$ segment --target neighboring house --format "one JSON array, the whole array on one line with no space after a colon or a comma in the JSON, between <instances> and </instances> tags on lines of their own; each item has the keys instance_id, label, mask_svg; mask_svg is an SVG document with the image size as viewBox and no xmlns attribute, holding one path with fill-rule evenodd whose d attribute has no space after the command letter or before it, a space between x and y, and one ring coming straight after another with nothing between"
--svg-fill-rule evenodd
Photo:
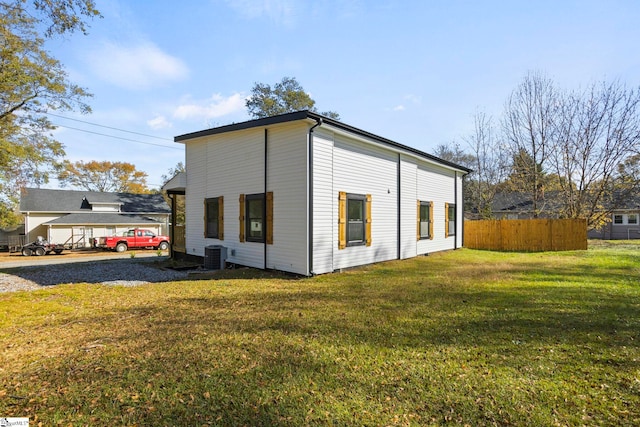
<instances>
[{"instance_id":1,"label":"neighboring house","mask_svg":"<svg viewBox=\"0 0 640 427\"><path fill-rule=\"evenodd\" d=\"M161 194L106 193L102 192L25 188L21 194L20 211L25 217L26 242L34 241L39 235L54 243L68 244L74 247L91 247L92 238L119 234L133 227L139 227L151 230L159 234L166 234L168 230L168 223L171 211Z\"/></svg>"},{"instance_id":2,"label":"neighboring house","mask_svg":"<svg viewBox=\"0 0 640 427\"><path fill-rule=\"evenodd\" d=\"M380 261L409 258L432 252L460 248L463 243L463 178L470 170L409 147L308 111L302 111L219 127L176 137L174 141L184 143L186 148L186 232L185 257L203 260L207 245L221 245L227 248L228 262L258 268L273 269L304 275L320 274Z\"/></svg>"},{"instance_id":3,"label":"neighboring house","mask_svg":"<svg viewBox=\"0 0 640 427\"><path fill-rule=\"evenodd\" d=\"M610 221L605 224L601 229L595 230L591 230L587 233L589 238L594 238L615 240L636 239L640 239L640 196L636 196L623 199L616 202L617 207L612 210Z\"/></svg>"},{"instance_id":4,"label":"neighboring house","mask_svg":"<svg viewBox=\"0 0 640 427\"><path fill-rule=\"evenodd\" d=\"M530 219L535 218L534 211L533 202L530 194L519 192L499 192L494 195L492 202L492 213L495 219ZM546 193L546 197L541 197L537 204L538 218L557 218L556 212L560 211L560 207L557 202L557 192Z\"/></svg>"},{"instance_id":5,"label":"neighboring house","mask_svg":"<svg viewBox=\"0 0 640 427\"><path fill-rule=\"evenodd\" d=\"M617 240L624 239L640 239L640 197L623 198L618 196L613 203L618 207L613 208L608 207L611 211L608 222L600 229L588 230L588 238ZM497 219L529 219L534 217L531 198L527 194L515 192L502 192L495 195L492 206L493 215ZM540 201L539 209L540 211L539 218L556 218L555 212L559 212L558 192L553 192L544 200Z\"/></svg>"}]
</instances>

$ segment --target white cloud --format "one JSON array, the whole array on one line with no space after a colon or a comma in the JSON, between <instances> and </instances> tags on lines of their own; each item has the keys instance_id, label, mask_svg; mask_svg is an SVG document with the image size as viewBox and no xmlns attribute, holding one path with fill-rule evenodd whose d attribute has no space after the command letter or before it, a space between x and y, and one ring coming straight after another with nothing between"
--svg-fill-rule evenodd
<instances>
[{"instance_id":1,"label":"white cloud","mask_svg":"<svg viewBox=\"0 0 640 427\"><path fill-rule=\"evenodd\" d=\"M422 101L421 97L413 94L410 94L403 96L404 103L400 104L392 108L391 107L391 111L403 111L407 110L407 107L415 106L419 105L423 102Z\"/></svg>"},{"instance_id":2,"label":"white cloud","mask_svg":"<svg viewBox=\"0 0 640 427\"><path fill-rule=\"evenodd\" d=\"M147 121L147 125L152 129L154 130L158 130L167 129L172 127L172 123L168 121L166 117L161 115Z\"/></svg>"},{"instance_id":3,"label":"white cloud","mask_svg":"<svg viewBox=\"0 0 640 427\"><path fill-rule=\"evenodd\" d=\"M240 93L236 93L228 97L225 97L219 94L213 94L211 98L200 101L189 100L176 108L173 114L174 118L183 120L190 119L199 119L208 120L239 112L245 109L245 96Z\"/></svg>"},{"instance_id":4,"label":"white cloud","mask_svg":"<svg viewBox=\"0 0 640 427\"><path fill-rule=\"evenodd\" d=\"M404 96L404 99L416 105L418 105L422 103L422 99L420 96L412 94L409 94Z\"/></svg>"},{"instance_id":5,"label":"white cloud","mask_svg":"<svg viewBox=\"0 0 640 427\"><path fill-rule=\"evenodd\" d=\"M266 17L278 24L288 26L292 26L296 23L295 0L227 0L227 3L234 9L246 18L251 19Z\"/></svg>"},{"instance_id":6,"label":"white cloud","mask_svg":"<svg viewBox=\"0 0 640 427\"><path fill-rule=\"evenodd\" d=\"M184 79L188 73L188 68L181 60L166 53L153 43L144 42L131 46L122 46L107 42L88 54L89 66L98 77L114 85L130 89L141 90L163 85L169 82Z\"/></svg>"}]
</instances>

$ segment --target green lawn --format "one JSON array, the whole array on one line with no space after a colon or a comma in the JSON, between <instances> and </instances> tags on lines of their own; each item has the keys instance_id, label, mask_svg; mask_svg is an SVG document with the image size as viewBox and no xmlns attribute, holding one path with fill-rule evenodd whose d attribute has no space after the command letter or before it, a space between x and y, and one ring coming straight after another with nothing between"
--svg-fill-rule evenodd
<instances>
[{"instance_id":1,"label":"green lawn","mask_svg":"<svg viewBox=\"0 0 640 427\"><path fill-rule=\"evenodd\" d=\"M640 425L640 245L613 245L598 243L589 251L527 254L461 250L306 279L298 279L243 270L226 272L215 280L193 280L129 288L94 285L64 285L35 292L0 294L0 416L29 416L33 425L217 425L566 425Z\"/></svg>"}]
</instances>

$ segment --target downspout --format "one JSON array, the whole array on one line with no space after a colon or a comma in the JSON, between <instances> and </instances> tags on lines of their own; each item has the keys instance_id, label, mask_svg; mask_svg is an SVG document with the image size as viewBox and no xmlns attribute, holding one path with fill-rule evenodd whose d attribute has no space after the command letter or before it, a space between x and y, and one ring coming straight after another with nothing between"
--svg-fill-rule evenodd
<instances>
[{"instance_id":1,"label":"downspout","mask_svg":"<svg viewBox=\"0 0 640 427\"><path fill-rule=\"evenodd\" d=\"M401 259L401 227L402 223L401 210L401 153L398 153L397 176L397 213L398 217L397 224L397 259Z\"/></svg>"},{"instance_id":2,"label":"downspout","mask_svg":"<svg viewBox=\"0 0 640 427\"><path fill-rule=\"evenodd\" d=\"M177 199L176 201L177 196L176 194L168 193L168 195L171 201L171 218L170 223L171 225L169 229L170 231L170 237L171 243L169 246L169 255L171 259L174 259L175 253L174 254L175 231L177 211L176 205ZM166 226L169 227L169 225Z\"/></svg>"},{"instance_id":3,"label":"downspout","mask_svg":"<svg viewBox=\"0 0 640 427\"><path fill-rule=\"evenodd\" d=\"M264 248L264 269L267 270L267 250L268 248L266 234L268 228L266 222L267 220L266 209L268 186L267 187L268 181L267 175L268 169L268 130L266 127L264 130L264 191L263 214L263 226Z\"/></svg>"},{"instance_id":4,"label":"downspout","mask_svg":"<svg viewBox=\"0 0 640 427\"><path fill-rule=\"evenodd\" d=\"M462 232L461 241L461 246L464 247L464 220L465 222L464 214L465 210L464 199L465 175L464 175L460 178L462 178L462 193L463 197L462 198L461 209L462 215L461 228Z\"/></svg>"},{"instance_id":5,"label":"downspout","mask_svg":"<svg viewBox=\"0 0 640 427\"><path fill-rule=\"evenodd\" d=\"M313 132L315 128L323 124L322 118L318 118L315 125L312 126L309 130L308 157L308 204L307 212L308 216L308 274L313 275L313 199Z\"/></svg>"},{"instance_id":6,"label":"downspout","mask_svg":"<svg viewBox=\"0 0 640 427\"><path fill-rule=\"evenodd\" d=\"M458 243L458 229L459 231L458 222L458 204L457 195L458 191L457 182L457 171L454 171L454 199L456 208L455 211L455 220L454 225L455 223L454 238L454 250L458 248L457 241Z\"/></svg>"}]
</instances>

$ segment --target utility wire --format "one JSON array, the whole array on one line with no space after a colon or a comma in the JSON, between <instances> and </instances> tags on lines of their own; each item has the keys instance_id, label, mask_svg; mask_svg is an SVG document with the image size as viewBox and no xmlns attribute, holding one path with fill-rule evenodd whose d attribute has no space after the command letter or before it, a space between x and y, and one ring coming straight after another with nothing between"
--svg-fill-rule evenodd
<instances>
[{"instance_id":1,"label":"utility wire","mask_svg":"<svg viewBox=\"0 0 640 427\"><path fill-rule=\"evenodd\" d=\"M113 127L98 124L82 120L59 115L53 113L47 112L47 114L51 116L74 121L87 124L94 126L105 128L122 132L134 134L147 137L168 141L172 141L172 139L150 135L142 133L131 131L121 129ZM65 126L59 125L57 125L63 127Z\"/></svg>"},{"instance_id":2,"label":"utility wire","mask_svg":"<svg viewBox=\"0 0 640 427\"><path fill-rule=\"evenodd\" d=\"M57 124L53 123L54 126L61 127L74 130L92 134L97 135L118 139L126 141L132 142L149 145L166 148L171 149L181 150L184 148L180 147L168 146L166 145L147 142L111 135L101 133L73 127ZM130 133L135 133L134 131Z\"/></svg>"}]
</instances>

